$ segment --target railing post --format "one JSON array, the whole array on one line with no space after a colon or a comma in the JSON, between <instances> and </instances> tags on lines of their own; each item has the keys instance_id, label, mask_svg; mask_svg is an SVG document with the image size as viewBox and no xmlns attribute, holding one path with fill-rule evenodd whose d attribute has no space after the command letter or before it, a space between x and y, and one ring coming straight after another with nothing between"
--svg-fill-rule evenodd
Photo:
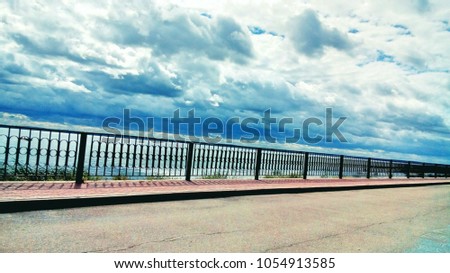
<instances>
[{"instance_id":1,"label":"railing post","mask_svg":"<svg viewBox=\"0 0 450 273\"><path fill-rule=\"evenodd\" d=\"M410 177L411 167L411 161L408 161L407 170L406 176L409 180Z\"/></svg>"},{"instance_id":2,"label":"railing post","mask_svg":"<svg viewBox=\"0 0 450 273\"><path fill-rule=\"evenodd\" d=\"M8 128L8 133L6 141L5 154L4 169L3 178L5 181L7 176L8 170L8 159L10 147L10 138L11 130L12 129ZM39 149L38 150L39 152Z\"/></svg>"},{"instance_id":3,"label":"railing post","mask_svg":"<svg viewBox=\"0 0 450 273\"><path fill-rule=\"evenodd\" d=\"M80 136L80 141L78 153L77 169L76 174L76 182L75 180L76 185L80 185L83 183L84 165L86 152L87 134L85 133L81 133Z\"/></svg>"},{"instance_id":4,"label":"railing post","mask_svg":"<svg viewBox=\"0 0 450 273\"><path fill-rule=\"evenodd\" d=\"M366 178L369 179L370 179L371 171L371 158L368 158L367 167L367 171Z\"/></svg>"},{"instance_id":5,"label":"railing post","mask_svg":"<svg viewBox=\"0 0 450 273\"><path fill-rule=\"evenodd\" d=\"M422 177L424 180L425 176L426 168L426 164L424 163L422 163Z\"/></svg>"},{"instance_id":6,"label":"railing post","mask_svg":"<svg viewBox=\"0 0 450 273\"><path fill-rule=\"evenodd\" d=\"M254 178L255 176L255 180L259 180L259 179L261 164L262 151L261 148L257 148L256 158L255 173Z\"/></svg>"},{"instance_id":7,"label":"railing post","mask_svg":"<svg viewBox=\"0 0 450 273\"><path fill-rule=\"evenodd\" d=\"M340 157L339 173L339 179L342 179L343 177L343 169L344 161L344 157L342 154Z\"/></svg>"},{"instance_id":8,"label":"railing post","mask_svg":"<svg viewBox=\"0 0 450 273\"><path fill-rule=\"evenodd\" d=\"M191 181L191 174L193 161L194 147L194 143L190 142L188 146L187 157L187 159L185 169L185 180L187 181Z\"/></svg>"},{"instance_id":9,"label":"railing post","mask_svg":"<svg viewBox=\"0 0 450 273\"><path fill-rule=\"evenodd\" d=\"M392 179L392 174L393 164L393 160L390 160L389 163L389 179Z\"/></svg>"},{"instance_id":10,"label":"railing post","mask_svg":"<svg viewBox=\"0 0 450 273\"><path fill-rule=\"evenodd\" d=\"M309 156L309 152L305 152L304 160L303 175L303 179L307 179L308 166Z\"/></svg>"}]
</instances>

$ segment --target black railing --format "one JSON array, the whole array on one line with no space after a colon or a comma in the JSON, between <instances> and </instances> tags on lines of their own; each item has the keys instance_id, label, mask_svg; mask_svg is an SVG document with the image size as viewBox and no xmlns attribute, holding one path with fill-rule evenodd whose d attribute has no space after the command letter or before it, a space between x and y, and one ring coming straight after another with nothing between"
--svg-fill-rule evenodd
<instances>
[{"instance_id":1,"label":"black railing","mask_svg":"<svg viewBox=\"0 0 450 273\"><path fill-rule=\"evenodd\" d=\"M199 143L141 137L129 135L115 135L100 133L0 125L0 180L73 180L80 184L84 180L107 179L141 179L182 178L189 180L193 177L210 178L245 177L257 179L261 177L288 177L295 178L322 177L354 177L377 178L413 177L448 178L450 171L450 165L395 160L287 150L258 148L234 145Z\"/></svg>"}]
</instances>

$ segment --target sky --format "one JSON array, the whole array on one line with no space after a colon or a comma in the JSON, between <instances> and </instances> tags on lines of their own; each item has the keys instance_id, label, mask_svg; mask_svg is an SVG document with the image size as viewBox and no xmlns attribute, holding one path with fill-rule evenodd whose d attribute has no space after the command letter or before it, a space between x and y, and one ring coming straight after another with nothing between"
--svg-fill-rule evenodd
<instances>
[{"instance_id":1,"label":"sky","mask_svg":"<svg viewBox=\"0 0 450 273\"><path fill-rule=\"evenodd\" d=\"M80 1L0 1L0 123L55 128L100 128L107 117L123 117L124 109L128 109L134 118L170 118L177 109L183 117L192 109L202 120L211 117L224 121L234 118L262 118L267 109L276 119L291 118L295 121L281 133L275 135L278 143L256 142L257 146L442 163L450 163L450 5L448 1L408 0L386 1ZM312 117L325 121L327 108L332 109L332 122L345 117L339 128L346 141L335 138L330 142L307 143L302 139L295 143L284 143L283 135L292 135L295 128L302 128L302 122ZM311 124L309 135L323 135L324 125ZM245 133L238 131L229 137L237 139ZM259 132L263 129L261 123L254 126ZM164 129L154 125L156 133Z\"/></svg>"}]
</instances>

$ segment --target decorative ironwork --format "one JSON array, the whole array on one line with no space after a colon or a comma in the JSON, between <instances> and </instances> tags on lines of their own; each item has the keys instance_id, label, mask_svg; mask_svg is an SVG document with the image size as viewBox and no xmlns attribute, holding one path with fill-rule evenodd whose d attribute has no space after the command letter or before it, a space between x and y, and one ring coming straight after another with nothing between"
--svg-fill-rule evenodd
<instances>
[{"instance_id":1,"label":"decorative ironwork","mask_svg":"<svg viewBox=\"0 0 450 273\"><path fill-rule=\"evenodd\" d=\"M257 148L231 145L184 142L124 135L114 135L16 126L0 125L0 180L74 180L79 184L85 179L91 180L100 179L155 179L177 177L189 180L193 177L200 178L215 178L246 177L258 179L262 177L280 177L289 178L326 177L339 178L348 177L387 178L406 177L437 178L448 177L450 173L450 165L382 159L296 151Z\"/></svg>"},{"instance_id":2,"label":"decorative ironwork","mask_svg":"<svg viewBox=\"0 0 450 273\"><path fill-rule=\"evenodd\" d=\"M238 146L196 143L195 146L193 158L193 167L192 172L193 176L204 178L216 178L239 177L249 177L254 176L254 165L256 149L252 148Z\"/></svg>"},{"instance_id":3,"label":"decorative ironwork","mask_svg":"<svg viewBox=\"0 0 450 273\"><path fill-rule=\"evenodd\" d=\"M0 126L0 180L75 180L78 139L79 134L65 131L53 131L38 129Z\"/></svg>"},{"instance_id":4,"label":"decorative ironwork","mask_svg":"<svg viewBox=\"0 0 450 273\"><path fill-rule=\"evenodd\" d=\"M87 174L94 177L104 177L118 179L128 179L135 178L158 179L164 177L179 177L185 175L184 165L186 155L187 143L130 136L114 136L98 134L88 134L87 154L88 158L87 170Z\"/></svg>"},{"instance_id":5,"label":"decorative ironwork","mask_svg":"<svg viewBox=\"0 0 450 273\"><path fill-rule=\"evenodd\" d=\"M262 176L269 177L286 177L295 178L302 177L304 164L304 153L302 152L289 151L273 150L269 150L263 149L262 151L261 168L260 172Z\"/></svg>"}]
</instances>

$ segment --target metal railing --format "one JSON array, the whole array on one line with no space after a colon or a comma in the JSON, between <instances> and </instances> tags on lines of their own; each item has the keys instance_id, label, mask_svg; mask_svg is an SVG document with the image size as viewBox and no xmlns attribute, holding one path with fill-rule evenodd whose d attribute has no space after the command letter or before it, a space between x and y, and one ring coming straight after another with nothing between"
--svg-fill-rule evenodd
<instances>
[{"instance_id":1,"label":"metal railing","mask_svg":"<svg viewBox=\"0 0 450 273\"><path fill-rule=\"evenodd\" d=\"M124 135L116 135L100 133L0 125L0 180L73 180L80 184L85 180L108 179L143 179L178 178L190 180L194 177L211 178L245 177L257 179L261 177L288 177L305 179L309 177L356 177L375 178L414 177L447 178L450 173L450 165L386 159L359 157L300 151L260 148L232 145L189 142Z\"/></svg>"}]
</instances>

